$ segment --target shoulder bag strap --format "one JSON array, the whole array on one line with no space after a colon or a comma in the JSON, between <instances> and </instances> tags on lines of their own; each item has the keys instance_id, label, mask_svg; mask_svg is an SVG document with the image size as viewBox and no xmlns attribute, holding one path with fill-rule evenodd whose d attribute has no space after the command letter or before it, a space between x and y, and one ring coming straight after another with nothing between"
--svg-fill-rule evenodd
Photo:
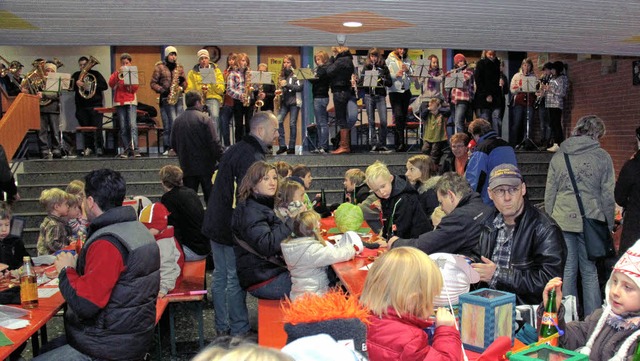
<instances>
[{"instance_id":1,"label":"shoulder bag strap","mask_svg":"<svg viewBox=\"0 0 640 361\"><path fill-rule=\"evenodd\" d=\"M585 214L581 198L575 179L570 162L568 154L564 153L564 156L569 175L576 197L580 212L582 217L586 216L585 215Z\"/></svg>"},{"instance_id":2,"label":"shoulder bag strap","mask_svg":"<svg viewBox=\"0 0 640 361\"><path fill-rule=\"evenodd\" d=\"M261 259L271 263L277 266L286 268L286 264L276 257L274 256L267 257L259 253L245 241L234 235L233 237L238 245L248 252Z\"/></svg>"}]
</instances>

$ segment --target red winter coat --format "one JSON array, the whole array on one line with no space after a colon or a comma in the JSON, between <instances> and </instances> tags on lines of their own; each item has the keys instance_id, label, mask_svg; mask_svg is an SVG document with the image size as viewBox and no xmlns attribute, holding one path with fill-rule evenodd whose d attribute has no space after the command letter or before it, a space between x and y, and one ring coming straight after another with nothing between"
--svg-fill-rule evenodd
<instances>
[{"instance_id":1,"label":"red winter coat","mask_svg":"<svg viewBox=\"0 0 640 361\"><path fill-rule=\"evenodd\" d=\"M114 106L120 106L132 104L137 106L137 100L136 93L138 89L139 85L125 85L123 79L119 79L118 74L118 70L110 76L108 83L111 88L114 89L115 94L114 95L113 102Z\"/></svg>"},{"instance_id":2,"label":"red winter coat","mask_svg":"<svg viewBox=\"0 0 640 361\"><path fill-rule=\"evenodd\" d=\"M387 312L389 314L379 317L372 314L369 319L371 323L367 326L367 350L370 361L420 361L424 360L435 361L443 360L450 361L457 361L462 360L462 346L459 332L452 326L441 326L436 328L432 347L428 343L428 336L424 329L428 326L429 322L410 316L399 317L391 307Z\"/></svg>"}]
</instances>

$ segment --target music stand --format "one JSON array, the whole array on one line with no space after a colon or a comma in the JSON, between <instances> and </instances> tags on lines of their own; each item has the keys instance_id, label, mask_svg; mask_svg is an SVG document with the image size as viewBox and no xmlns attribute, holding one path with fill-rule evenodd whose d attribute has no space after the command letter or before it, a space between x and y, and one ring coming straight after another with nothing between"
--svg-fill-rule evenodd
<instances>
[{"instance_id":1,"label":"music stand","mask_svg":"<svg viewBox=\"0 0 640 361\"><path fill-rule=\"evenodd\" d=\"M123 75L124 85L138 85L139 83L139 74L137 68L137 66L125 66L124 68Z\"/></svg>"},{"instance_id":2,"label":"music stand","mask_svg":"<svg viewBox=\"0 0 640 361\"><path fill-rule=\"evenodd\" d=\"M410 151L414 146L419 144L422 138L423 119L420 113L421 107L423 101L424 95L424 80L433 77L428 73L429 65L430 65L428 59L421 59L417 61L412 77L415 77L419 84L421 84L420 89L419 101L415 103L417 103L417 107L413 107L413 114L419 121L417 133L417 141L409 147L407 151Z\"/></svg>"},{"instance_id":3,"label":"music stand","mask_svg":"<svg viewBox=\"0 0 640 361\"><path fill-rule=\"evenodd\" d=\"M464 82L464 77L462 73L461 72L457 72L455 73L451 73L449 76L445 77L445 90L449 90L453 88L463 88Z\"/></svg>"},{"instance_id":4,"label":"music stand","mask_svg":"<svg viewBox=\"0 0 640 361\"><path fill-rule=\"evenodd\" d=\"M45 87L42 91L42 93L55 93L60 94L64 90L68 90L70 86L71 82L71 74L67 73L61 73L53 72L55 73L50 73L46 76L46 80ZM62 129L58 123L59 131L58 139L61 149L68 157L71 153L64 141ZM59 123L62 119L62 117L59 117Z\"/></svg>"},{"instance_id":5,"label":"music stand","mask_svg":"<svg viewBox=\"0 0 640 361\"><path fill-rule=\"evenodd\" d=\"M307 80L318 79L311 68L299 68L294 70L294 76L300 80ZM307 124L303 124L305 133L303 142L302 147L304 148L305 143L309 144L313 149L311 152L316 153L319 151L318 146L311 141L309 137ZM320 132L314 117L314 124L316 124L317 133L318 135L317 139L318 141Z\"/></svg>"},{"instance_id":6,"label":"music stand","mask_svg":"<svg viewBox=\"0 0 640 361\"><path fill-rule=\"evenodd\" d=\"M530 137L530 122L531 124L530 115L529 98L530 94L536 92L536 86L538 81L535 76L526 76L522 78L522 84L518 92L518 93L523 92L525 93L526 112L526 119L525 138L515 147L518 149L522 148L526 149L526 145L527 143L531 144L534 148L539 150L538 146L535 143Z\"/></svg>"}]
</instances>

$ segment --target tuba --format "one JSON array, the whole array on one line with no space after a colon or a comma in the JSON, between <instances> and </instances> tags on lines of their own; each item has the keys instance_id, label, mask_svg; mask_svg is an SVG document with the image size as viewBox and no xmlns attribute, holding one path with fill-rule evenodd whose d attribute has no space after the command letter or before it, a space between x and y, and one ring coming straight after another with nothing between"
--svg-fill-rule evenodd
<instances>
[{"instance_id":1,"label":"tuba","mask_svg":"<svg viewBox=\"0 0 640 361\"><path fill-rule=\"evenodd\" d=\"M78 79L84 83L84 86L78 88L78 92L81 97L85 99L90 99L95 95L97 87L97 80L95 76L88 72L92 67L101 63L94 57L90 55L90 58L83 68L78 78Z\"/></svg>"}]
</instances>

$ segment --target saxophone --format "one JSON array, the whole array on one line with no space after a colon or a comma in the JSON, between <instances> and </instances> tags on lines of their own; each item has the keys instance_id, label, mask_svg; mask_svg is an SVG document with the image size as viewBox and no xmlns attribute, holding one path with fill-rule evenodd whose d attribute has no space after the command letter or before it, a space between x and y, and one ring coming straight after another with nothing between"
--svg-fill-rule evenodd
<instances>
[{"instance_id":1,"label":"saxophone","mask_svg":"<svg viewBox=\"0 0 640 361\"><path fill-rule=\"evenodd\" d=\"M178 100L181 95L183 90L179 83L179 75L183 68L181 64L177 63L175 68L172 74L172 79L169 94L167 98L167 103L171 105L177 104Z\"/></svg>"},{"instance_id":2,"label":"saxophone","mask_svg":"<svg viewBox=\"0 0 640 361\"><path fill-rule=\"evenodd\" d=\"M252 91L253 93L253 88L251 85L251 74L250 69L251 68L247 67L244 72L244 85L245 87L243 105L244 107L248 107L250 106L251 96Z\"/></svg>"}]
</instances>

